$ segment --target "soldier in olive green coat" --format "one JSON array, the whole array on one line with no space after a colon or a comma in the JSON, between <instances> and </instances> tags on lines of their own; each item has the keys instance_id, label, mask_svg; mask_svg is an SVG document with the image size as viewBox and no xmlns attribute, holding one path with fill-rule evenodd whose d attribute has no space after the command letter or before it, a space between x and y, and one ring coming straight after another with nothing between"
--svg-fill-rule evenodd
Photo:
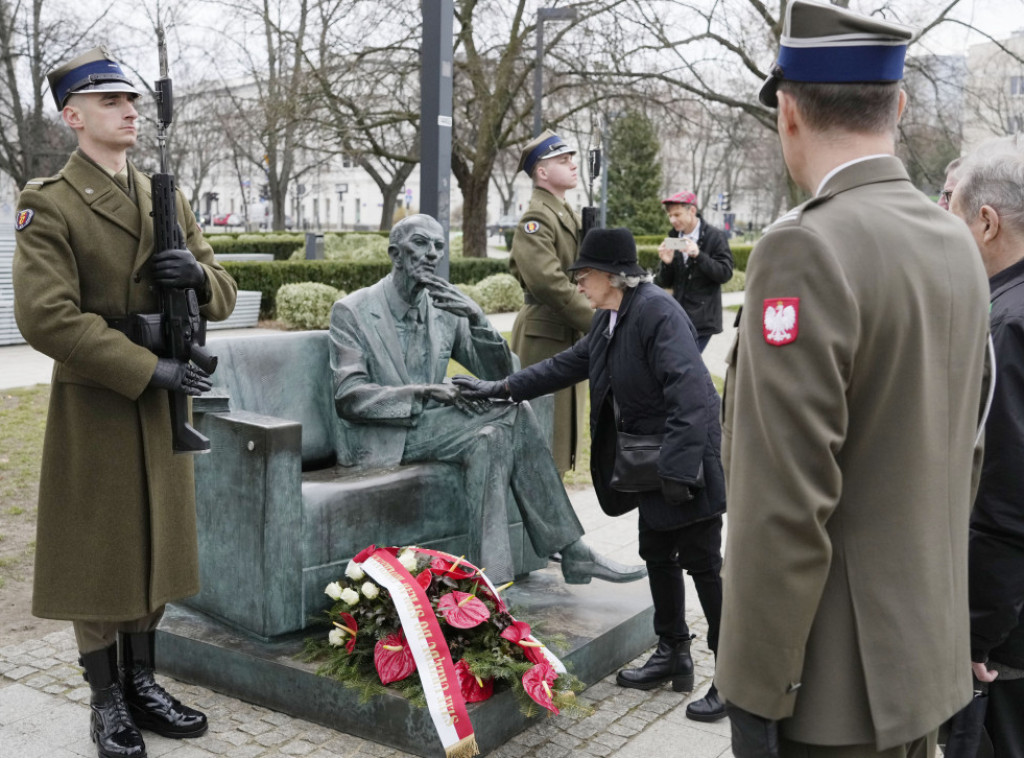
<instances>
[{"instance_id":1,"label":"soldier in olive green coat","mask_svg":"<svg viewBox=\"0 0 1024 758\"><path fill-rule=\"evenodd\" d=\"M762 103L778 109L778 129L786 162L796 183L815 196L773 223L750 257L743 314L728 364L724 394L723 452L729 508L723 608L716 680L728 704L735 758L771 756L904 758L935 755L936 728L971 699L967 589L968 518L977 474L975 450L984 383L988 304L988 286L968 229L917 191L894 152L897 120L907 101L899 85L911 29L808 0L789 4L778 63L761 93ZM862 47L851 57L851 37Z\"/></svg>"},{"instance_id":2,"label":"soldier in olive green coat","mask_svg":"<svg viewBox=\"0 0 1024 758\"><path fill-rule=\"evenodd\" d=\"M189 250L155 251L150 179L127 161L126 150L136 143L136 90L104 49L96 48L48 75L63 120L75 131L80 146L57 176L29 181L19 199L14 276L16 322L28 343L55 360L41 472L33 611L37 616L72 620L92 693L92 735L101 756L142 756L146 751L136 726L172 737L193 737L206 730L205 715L177 703L152 678L152 635L165 603L194 594L199 589L192 457L173 453L167 391L195 394L209 387L208 376L195 366L154 354L120 329L127 315L159 311L157 285L195 289L203 316L225 319L235 306L236 284L215 260L182 193L177 192L177 217ZM121 643L121 672L117 670L117 642Z\"/></svg>"},{"instance_id":3,"label":"soldier in olive green coat","mask_svg":"<svg viewBox=\"0 0 1024 758\"><path fill-rule=\"evenodd\" d=\"M577 185L577 170L572 158L574 151L549 129L525 146L518 167L533 179L534 187L529 206L516 228L510 258L510 270L524 288L525 304L514 322L511 346L524 368L549 358L570 347L589 329L594 314L585 297L577 291L566 270L576 258L580 241L580 220L564 199L565 192ZM553 457L562 474L572 466L579 436L585 421L586 387L580 384L555 393Z\"/></svg>"}]
</instances>

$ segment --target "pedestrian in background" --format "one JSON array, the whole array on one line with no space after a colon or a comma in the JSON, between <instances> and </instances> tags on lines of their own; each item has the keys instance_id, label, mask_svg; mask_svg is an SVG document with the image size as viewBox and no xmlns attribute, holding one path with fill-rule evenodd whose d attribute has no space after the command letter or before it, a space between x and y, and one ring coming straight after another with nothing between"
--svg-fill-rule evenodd
<instances>
[{"instance_id":1,"label":"pedestrian in background","mask_svg":"<svg viewBox=\"0 0 1024 758\"><path fill-rule=\"evenodd\" d=\"M661 201L672 226L667 240L658 247L660 264L654 280L657 285L672 288L673 296L683 307L697 331L699 351L703 351L713 335L723 331L721 287L732 278L734 264L727 238L724 232L706 222L698 211L696 194L684 190ZM679 240L678 246L673 246L670 240Z\"/></svg>"},{"instance_id":2,"label":"pedestrian in background","mask_svg":"<svg viewBox=\"0 0 1024 758\"><path fill-rule=\"evenodd\" d=\"M723 451L730 511L717 681L729 707L736 758L755 756L933 756L938 726L971 699L967 589L967 535L986 358L988 286L967 228L917 190L894 153L896 126L907 99L900 87L910 28L809 0L793 0L786 9L778 60L760 93L761 103L775 110L783 154L793 180L813 197L774 222L751 255L737 340L729 356L724 396Z\"/></svg>"},{"instance_id":3,"label":"pedestrian in background","mask_svg":"<svg viewBox=\"0 0 1024 758\"><path fill-rule=\"evenodd\" d=\"M208 374L193 365L154 354L130 325L136 314L158 315L158 287L193 288L204 317L224 320L235 306L236 284L216 262L181 191L177 193L177 222L184 231L187 249L155 251L150 179L127 160L127 151L137 143L137 90L105 48L95 48L47 74L57 108L78 139L78 149L57 176L29 181L19 198L13 277L16 320L28 344L55 359L40 480L33 604L34 616L71 620L91 694L91 737L101 758L136 758L147 753L139 728L172 738L197 737L208 729L205 715L176 701L153 677L155 631L166 603L195 594L199 586L192 458L173 454L168 391L196 395L210 387Z\"/></svg>"},{"instance_id":4,"label":"pedestrian in background","mask_svg":"<svg viewBox=\"0 0 1024 758\"><path fill-rule=\"evenodd\" d=\"M567 270L576 258L580 244L581 224L579 217L565 200L565 193L577 186L578 178L573 149L552 131L547 130L524 146L518 168L533 180L533 190L528 208L521 218L514 234L510 256L510 270L524 289L524 306L515 317L510 345L524 368L553 356L574 344L589 328L592 316L590 306L571 281ZM555 395L553 456L558 470L563 473L573 466L585 417L586 387L579 385L561 390Z\"/></svg>"}]
</instances>

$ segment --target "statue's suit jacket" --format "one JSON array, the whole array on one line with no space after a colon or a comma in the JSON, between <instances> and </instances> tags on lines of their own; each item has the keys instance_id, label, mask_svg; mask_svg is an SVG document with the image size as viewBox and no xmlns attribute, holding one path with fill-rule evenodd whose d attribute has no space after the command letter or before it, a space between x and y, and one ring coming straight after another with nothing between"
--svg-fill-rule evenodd
<instances>
[{"instance_id":1,"label":"statue's suit jacket","mask_svg":"<svg viewBox=\"0 0 1024 758\"><path fill-rule=\"evenodd\" d=\"M421 401L422 389L413 385L443 382L449 361L453 358L478 377L493 380L505 377L514 370L512 356L507 343L489 323L471 327L469 320L435 307L426 295L422 295L429 346L430 377L410 377L393 316L384 289L393 286L392 274L376 284L358 291L336 302L332 309L330 326L331 364L334 377L335 402L340 421L337 455L340 465L364 467L392 466L401 463L406 438L410 430L430 423L432 404Z\"/></svg>"},{"instance_id":2,"label":"statue's suit jacket","mask_svg":"<svg viewBox=\"0 0 1024 758\"><path fill-rule=\"evenodd\" d=\"M727 699L748 711L780 721L782 735L803 743L826 745L873 743L880 749L915 740L933 729L971 699L966 552L987 336L987 282L975 245L964 224L917 192L897 158L876 157L844 167L829 179L819 195L776 221L750 258L743 316L729 360L724 395L723 445L729 513L722 624L716 682ZM784 298L799 298L795 322L785 322L771 345L763 313Z\"/></svg>"}]
</instances>

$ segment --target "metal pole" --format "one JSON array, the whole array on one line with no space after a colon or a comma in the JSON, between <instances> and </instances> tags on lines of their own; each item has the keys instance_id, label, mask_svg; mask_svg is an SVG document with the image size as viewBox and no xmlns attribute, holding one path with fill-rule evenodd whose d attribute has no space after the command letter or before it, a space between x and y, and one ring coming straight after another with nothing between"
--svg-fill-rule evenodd
<instances>
[{"instance_id":1,"label":"metal pole","mask_svg":"<svg viewBox=\"0 0 1024 758\"><path fill-rule=\"evenodd\" d=\"M610 153L608 141L608 124L609 120L606 114L602 122L601 139L601 145L604 165L601 174L600 228L607 228L607 207L608 185L608 177L610 162Z\"/></svg>"},{"instance_id":2,"label":"metal pole","mask_svg":"<svg viewBox=\"0 0 1024 758\"><path fill-rule=\"evenodd\" d=\"M542 63L544 46L543 41L543 24L545 16L544 11L547 9L539 9L538 14L536 37L535 70L534 79L533 131L533 137L538 136L542 130L542 120L541 113L543 90L543 72Z\"/></svg>"},{"instance_id":3,"label":"metal pole","mask_svg":"<svg viewBox=\"0 0 1024 758\"><path fill-rule=\"evenodd\" d=\"M421 54L421 167L420 182L421 212L433 216L443 227L447 247L450 223L450 185L452 129L453 10L453 0L422 0L423 31ZM436 274L448 279L449 270L448 255L439 263Z\"/></svg>"}]
</instances>

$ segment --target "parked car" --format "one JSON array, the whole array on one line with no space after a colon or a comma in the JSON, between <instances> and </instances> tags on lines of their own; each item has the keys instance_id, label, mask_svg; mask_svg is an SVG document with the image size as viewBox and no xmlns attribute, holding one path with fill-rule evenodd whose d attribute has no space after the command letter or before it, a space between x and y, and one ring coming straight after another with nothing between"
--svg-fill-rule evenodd
<instances>
[{"instance_id":1,"label":"parked car","mask_svg":"<svg viewBox=\"0 0 1024 758\"><path fill-rule=\"evenodd\" d=\"M241 217L234 213L229 214L219 215L213 216L212 223L215 226L239 226L243 224Z\"/></svg>"}]
</instances>

